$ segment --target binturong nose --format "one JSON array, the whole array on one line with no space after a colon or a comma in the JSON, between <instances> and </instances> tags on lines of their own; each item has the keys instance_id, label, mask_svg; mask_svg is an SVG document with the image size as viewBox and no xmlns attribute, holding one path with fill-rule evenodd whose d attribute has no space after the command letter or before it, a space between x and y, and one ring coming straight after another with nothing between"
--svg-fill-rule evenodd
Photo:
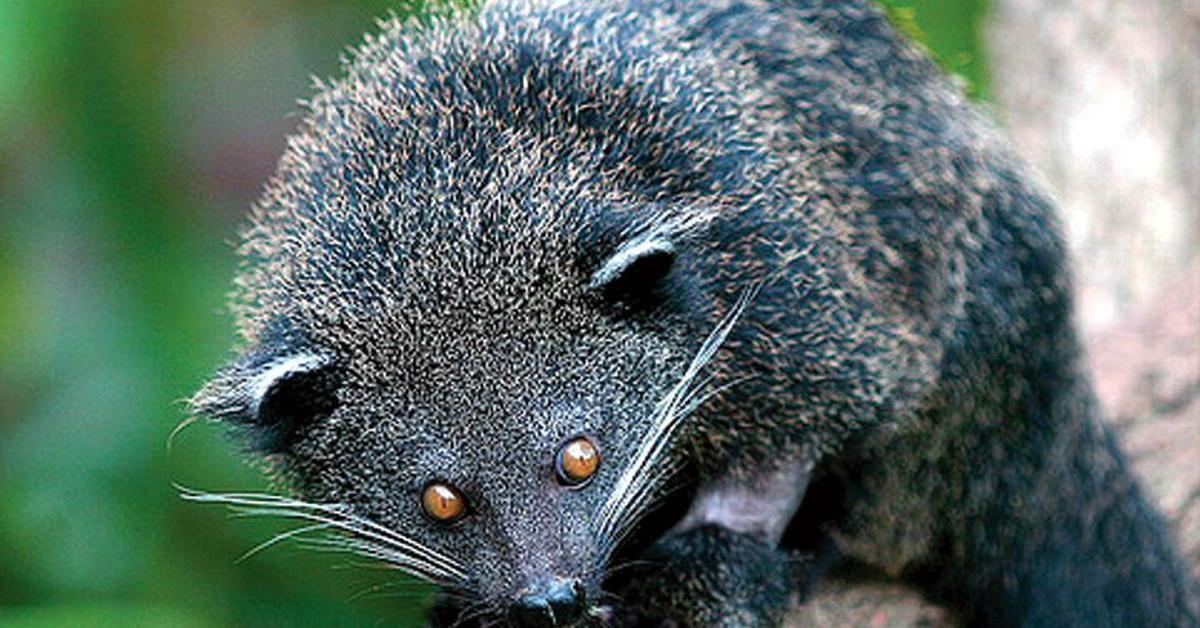
<instances>
[{"instance_id":1,"label":"binturong nose","mask_svg":"<svg viewBox=\"0 0 1200 628\"><path fill-rule=\"evenodd\" d=\"M510 611L513 623L522 628L563 628L572 625L581 618L585 607L585 594L582 584L576 579L553 578L540 586L530 587L513 604Z\"/></svg>"}]
</instances>

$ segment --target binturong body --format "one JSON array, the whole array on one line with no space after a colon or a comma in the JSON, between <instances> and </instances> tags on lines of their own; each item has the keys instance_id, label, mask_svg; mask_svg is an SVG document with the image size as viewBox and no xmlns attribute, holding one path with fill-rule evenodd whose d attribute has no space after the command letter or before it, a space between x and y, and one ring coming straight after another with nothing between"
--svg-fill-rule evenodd
<instances>
[{"instance_id":1,"label":"binturong body","mask_svg":"<svg viewBox=\"0 0 1200 628\"><path fill-rule=\"evenodd\" d=\"M1163 523L1143 496L1099 415L1072 326L1069 277L1053 205L960 92L864 0L651 0L535 2L500 0L475 12L389 22L348 61L346 76L320 88L245 231L235 305L245 346L194 399L195 412L234 424L295 497L189 493L189 497L299 518L348 549L381 559L446 587L433 624L774 626L826 571L852 565L912 583L972 625L1057 626L1196 625L1195 592Z\"/></svg>"}]
</instances>

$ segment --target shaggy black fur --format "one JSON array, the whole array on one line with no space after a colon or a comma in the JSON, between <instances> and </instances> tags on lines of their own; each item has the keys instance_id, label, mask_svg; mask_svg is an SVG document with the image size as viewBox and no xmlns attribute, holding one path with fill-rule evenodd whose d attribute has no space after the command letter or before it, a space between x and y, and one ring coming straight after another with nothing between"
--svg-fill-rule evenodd
<instances>
[{"instance_id":1,"label":"shaggy black fur","mask_svg":"<svg viewBox=\"0 0 1200 628\"><path fill-rule=\"evenodd\" d=\"M973 626L1165 626L1198 624L1194 586L1100 417L1072 325L1069 272L1052 204L959 90L864 0L654 0L534 2L500 0L474 16L434 16L422 26L392 22L361 48L342 79L321 89L250 222L237 303L247 350L195 398L197 412L261 429L257 442L300 496L345 510L408 539L376 553L454 590L430 617L437 625L505 619L507 606L554 578L577 578L590 622L773 626L831 562L851 561L918 585ZM684 508L653 509L714 482L747 482L791 459L813 464L814 485L785 544L713 526L670 532ZM703 361L714 391L676 430L660 411L676 383L700 384L686 369L698 349L745 293L753 296L716 355ZM587 434L604 452L600 472L578 491L553 482L554 449L573 434ZM431 480L453 483L471 504L470 515L451 527L421 516L418 492ZM605 578L618 560L648 561L632 576Z\"/></svg>"}]
</instances>

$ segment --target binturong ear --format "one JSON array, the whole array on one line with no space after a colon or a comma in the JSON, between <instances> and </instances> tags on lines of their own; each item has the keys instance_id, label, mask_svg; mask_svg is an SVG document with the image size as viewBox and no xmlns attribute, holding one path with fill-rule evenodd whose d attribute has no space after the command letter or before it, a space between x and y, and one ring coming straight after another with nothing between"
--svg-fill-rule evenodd
<instances>
[{"instance_id":1,"label":"binturong ear","mask_svg":"<svg viewBox=\"0 0 1200 628\"><path fill-rule=\"evenodd\" d=\"M589 284L590 289L597 291L614 300L638 303L660 296L661 289L675 262L676 250L672 242L661 237L644 237L632 240L624 244L603 263L594 273Z\"/></svg>"},{"instance_id":2,"label":"binturong ear","mask_svg":"<svg viewBox=\"0 0 1200 628\"><path fill-rule=\"evenodd\" d=\"M251 450L268 454L286 452L299 428L325 417L336 408L340 378L331 358L323 354L302 350L283 353L257 351L250 353L222 370L192 398L190 407L195 415L204 416L239 427L246 436Z\"/></svg>"}]
</instances>

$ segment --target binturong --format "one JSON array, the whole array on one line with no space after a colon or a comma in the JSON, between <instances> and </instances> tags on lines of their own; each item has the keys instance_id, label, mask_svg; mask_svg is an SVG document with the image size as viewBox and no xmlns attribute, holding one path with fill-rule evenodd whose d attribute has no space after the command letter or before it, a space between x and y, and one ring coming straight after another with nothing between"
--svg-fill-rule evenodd
<instances>
[{"instance_id":1,"label":"binturong","mask_svg":"<svg viewBox=\"0 0 1200 628\"><path fill-rule=\"evenodd\" d=\"M1072 322L1071 284L1054 207L983 115L866 0L498 0L469 13L442 9L417 21L389 20L346 63L345 76L320 86L245 229L234 306L243 342L238 356L193 397L193 411L231 426L279 482L279 495L187 492L186 497L299 520L304 534L394 566L445 588L428 621L434 626L773 626L824 577L855 571L907 582L972 626L1178 626L1199 624L1194 587L1161 518L1146 500L1097 408Z\"/></svg>"}]
</instances>

